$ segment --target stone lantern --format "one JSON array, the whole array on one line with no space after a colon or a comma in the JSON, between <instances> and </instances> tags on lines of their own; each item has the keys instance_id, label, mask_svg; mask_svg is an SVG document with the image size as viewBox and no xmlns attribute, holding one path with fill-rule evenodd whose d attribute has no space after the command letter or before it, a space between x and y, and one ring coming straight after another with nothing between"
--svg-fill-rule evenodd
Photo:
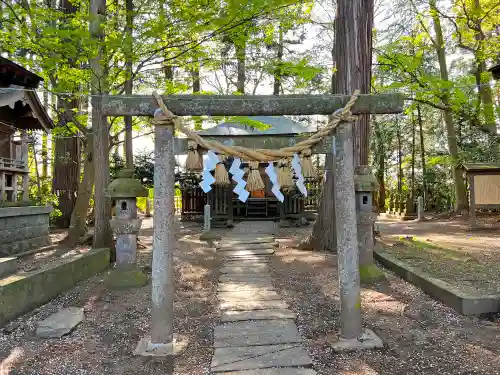
<instances>
[{"instance_id":1,"label":"stone lantern","mask_svg":"<svg viewBox=\"0 0 500 375\"><path fill-rule=\"evenodd\" d=\"M355 169L355 194L357 222L357 231L359 255L360 275L361 282L369 282L381 277L382 273L374 264L373 260L374 240L374 229L375 215L373 211L373 192L379 189L379 185L369 166L357 166Z\"/></svg>"},{"instance_id":2,"label":"stone lantern","mask_svg":"<svg viewBox=\"0 0 500 375\"><path fill-rule=\"evenodd\" d=\"M148 197L148 191L139 181L133 178L133 170L125 169L118 172L118 178L111 182L108 188L108 193L111 199L116 200L115 214L110 223L112 229L116 236L116 261L115 268L109 280L111 286L124 288L131 287L142 286L147 283L147 276L136 266L137 242L137 235L143 221L137 217L137 197Z\"/></svg>"}]
</instances>

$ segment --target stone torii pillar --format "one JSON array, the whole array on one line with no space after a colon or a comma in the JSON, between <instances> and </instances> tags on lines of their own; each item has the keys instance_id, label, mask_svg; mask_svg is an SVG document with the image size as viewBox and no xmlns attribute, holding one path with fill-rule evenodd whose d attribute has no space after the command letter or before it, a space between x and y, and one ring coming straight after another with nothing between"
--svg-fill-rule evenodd
<instances>
[{"instance_id":1,"label":"stone torii pillar","mask_svg":"<svg viewBox=\"0 0 500 375\"><path fill-rule=\"evenodd\" d=\"M176 354L185 343L175 340L173 325L173 275L172 258L175 245L174 228L174 125L155 126L154 231L152 289L152 315L151 336L142 339L136 351L140 355L167 356ZM168 109L178 116L193 116L208 115L215 116L258 116L331 114L346 105L350 99L350 95L310 95L298 96L294 95L274 96L209 96L184 95L162 97ZM112 96L103 97L103 114L110 116L154 116L159 119L166 115L159 111L154 97L137 95L128 97ZM350 259L358 258L356 218L354 199L353 166L352 149L345 155L339 152L337 162L340 166L342 160L349 164L343 171L344 175L352 174L349 178L350 183L342 188L342 192L346 197L343 209L350 219L343 225L346 234L343 248L344 254ZM360 95L351 110L352 114L379 114L400 113L403 109L403 97L398 94L384 94L382 95ZM349 280L359 280L359 268L352 267L353 261L340 264L339 274L348 274L347 284L341 284L341 288L348 285ZM345 150L352 146L352 124L340 127L338 145L343 145ZM342 314L342 327L349 327L352 323L348 315ZM360 301L358 286L356 295L349 297Z\"/></svg>"}]
</instances>

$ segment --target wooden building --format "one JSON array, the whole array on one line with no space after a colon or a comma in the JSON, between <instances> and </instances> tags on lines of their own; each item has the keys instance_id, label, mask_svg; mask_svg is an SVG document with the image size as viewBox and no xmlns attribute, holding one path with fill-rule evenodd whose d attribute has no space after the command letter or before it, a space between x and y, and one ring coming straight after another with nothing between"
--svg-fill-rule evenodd
<instances>
[{"instance_id":1,"label":"wooden building","mask_svg":"<svg viewBox=\"0 0 500 375\"><path fill-rule=\"evenodd\" d=\"M316 212L319 198L320 186L320 175L306 180L306 184L308 191L308 197L303 196L296 187L283 191L285 198L283 203L279 202L272 192L272 185L265 170L267 163L263 163L258 166L265 188L261 190L251 192L246 202L242 203L233 192L235 185L233 180L229 186L220 186L214 185L211 192L205 194L199 186L200 178L200 173L186 171L178 173L177 177L182 195L182 204L181 217L186 220L196 220L202 217L205 204L210 203L213 221L232 223L233 219L239 220L246 219L292 220L303 221ZM248 147L276 149L294 144L298 135L305 136L317 130L285 117L275 117L257 116L249 119L262 125L258 127L232 122L224 123L198 133L203 137L230 145L240 145ZM228 171L232 163L232 157L224 163ZM243 164L241 168L248 168L248 164ZM244 179L248 178L246 173Z\"/></svg>"},{"instance_id":2,"label":"wooden building","mask_svg":"<svg viewBox=\"0 0 500 375\"><path fill-rule=\"evenodd\" d=\"M40 130L49 131L53 126L52 122L36 93L28 90L37 88L42 78L11 61L0 56L0 201L27 201L29 197L28 184L29 180L28 157L28 143L27 130Z\"/></svg>"},{"instance_id":3,"label":"wooden building","mask_svg":"<svg viewBox=\"0 0 500 375\"><path fill-rule=\"evenodd\" d=\"M492 74L493 78L496 80L500 80L500 64L497 64L488 69Z\"/></svg>"}]
</instances>

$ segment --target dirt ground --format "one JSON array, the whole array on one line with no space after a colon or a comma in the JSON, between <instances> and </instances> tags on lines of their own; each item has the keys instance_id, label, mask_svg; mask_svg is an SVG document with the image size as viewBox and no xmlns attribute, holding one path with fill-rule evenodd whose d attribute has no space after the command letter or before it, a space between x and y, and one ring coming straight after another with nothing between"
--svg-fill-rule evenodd
<instances>
[{"instance_id":1,"label":"dirt ground","mask_svg":"<svg viewBox=\"0 0 500 375\"><path fill-rule=\"evenodd\" d=\"M339 315L339 292L337 283L336 260L335 255L317 252L302 251L291 248L280 248L273 262L274 272L280 292L293 309L299 313L298 326L303 337L307 340L315 368L319 374L367 375L446 374L462 375L489 374L500 374L500 353L497 346L500 335L500 326L490 321L477 318L460 316L451 309L434 300L415 287L385 270L387 281L372 289L362 289L363 322L365 326L374 330L384 341L385 349L340 355L332 352L328 343L334 341L340 328ZM283 236L306 236L310 228L280 230Z\"/></svg>"},{"instance_id":2,"label":"dirt ground","mask_svg":"<svg viewBox=\"0 0 500 375\"><path fill-rule=\"evenodd\" d=\"M487 229L470 231L465 219L459 218L437 218L422 222L413 221L405 222L382 217L378 223L381 237L379 245L401 260L421 269L435 277L443 280L469 293L478 294L500 294L500 228L497 215L480 215L480 221Z\"/></svg>"},{"instance_id":3,"label":"dirt ground","mask_svg":"<svg viewBox=\"0 0 500 375\"><path fill-rule=\"evenodd\" d=\"M0 338L0 356L5 359L16 347L21 348L24 354L19 367L9 374L97 375L105 374L136 375L163 375L172 373L172 362L131 355L140 339L149 333L151 297L150 286L126 291L108 290L103 283L109 272L89 279L45 305L11 323L3 329ZM189 347L183 355L175 360L174 375L206 374L212 353L212 328L216 319L215 302L215 291L218 266L213 251L202 246L197 239L200 227L195 224L178 224L176 229L178 244L174 255L175 279L175 330L189 338ZM61 308L70 306L83 306L85 310L85 320L71 334L60 339L40 339L35 335L36 323ZM140 241L148 247L140 251L138 263L150 273L150 253L152 241L151 219L143 224Z\"/></svg>"},{"instance_id":4,"label":"dirt ground","mask_svg":"<svg viewBox=\"0 0 500 375\"><path fill-rule=\"evenodd\" d=\"M212 330L217 321L215 292L218 273L218 265L213 251L202 246L197 239L201 229L199 225L177 223L176 231L178 242L175 254L175 331L188 337L190 343L187 351L173 362L133 356L133 351L140 338L149 333L150 319L150 287L124 291L108 290L103 283L107 273L92 278L43 306L20 318L0 331L0 356L4 358L17 347L24 352L18 367L9 374L38 375L52 374L73 375L119 374L124 375L197 375L208 374L212 351ZM369 375L437 374L442 375L500 374L500 355L498 347L500 328L493 322L472 317L463 317L426 295L417 288L386 271L387 281L371 289L363 289L363 321L365 326L374 330L385 342L385 348L368 352L341 354L333 353L328 344L335 339L340 326L336 266L336 257L331 254L298 250L291 248L279 248L272 262L272 273L280 293L298 315L298 325L318 374ZM41 340L35 336L36 323L61 307L85 306L86 319L71 334L60 339ZM149 271L152 236L151 220L147 220L140 241L147 247L140 250L139 264ZM306 236L312 227L279 230L278 235L294 239ZM396 236L399 229L394 225L391 229Z\"/></svg>"}]
</instances>

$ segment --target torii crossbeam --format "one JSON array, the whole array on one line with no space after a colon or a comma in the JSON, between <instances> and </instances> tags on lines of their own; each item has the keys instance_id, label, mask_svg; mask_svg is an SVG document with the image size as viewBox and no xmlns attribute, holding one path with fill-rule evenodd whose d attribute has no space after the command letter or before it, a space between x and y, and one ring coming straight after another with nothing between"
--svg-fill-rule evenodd
<instances>
[{"instance_id":1,"label":"torii crossbeam","mask_svg":"<svg viewBox=\"0 0 500 375\"><path fill-rule=\"evenodd\" d=\"M136 351L137 354L158 356L173 355L178 350L173 336L173 275L172 258L175 245L174 224L175 142L173 126L155 126L154 218L154 232L152 278L152 316L151 337L142 339ZM221 116L328 115L345 106L352 97L344 95L225 96L204 95L183 95L179 96L164 96L163 99L168 109L177 116ZM336 161L337 174L348 181L342 187L334 186L338 194L342 194L343 199L336 201L336 209L355 217L354 192L353 172L352 125L344 126L340 125L338 129ZM137 95L132 97L106 96L102 97L102 113L107 116L153 116L158 107L153 96ZM402 95L396 93L375 95L360 95L352 109L352 114L384 114L399 113L403 111L404 100ZM341 273L340 287L358 282L353 287L340 291L350 293L355 298L348 298L347 310L357 308L353 305L358 303L359 291L358 249L339 245L339 264L346 268ZM347 220L342 226L344 244L357 244L356 221Z\"/></svg>"}]
</instances>

